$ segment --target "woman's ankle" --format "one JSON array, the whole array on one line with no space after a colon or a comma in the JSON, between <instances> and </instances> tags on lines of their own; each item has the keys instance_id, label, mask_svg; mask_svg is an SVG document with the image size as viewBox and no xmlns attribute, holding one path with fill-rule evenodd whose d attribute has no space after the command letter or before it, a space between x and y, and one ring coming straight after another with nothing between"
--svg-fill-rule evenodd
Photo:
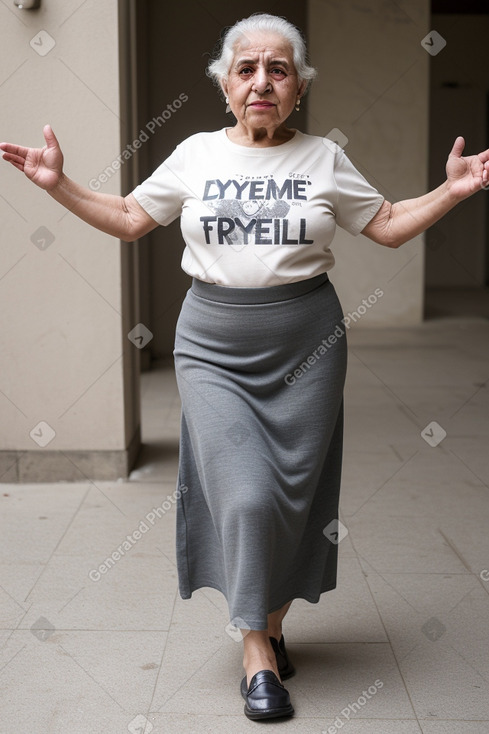
<instances>
[{"instance_id":1,"label":"woman's ankle","mask_svg":"<svg viewBox=\"0 0 489 734\"><path fill-rule=\"evenodd\" d=\"M243 666L246 670L248 686L253 675L261 670L272 670L280 680L275 654L268 638L268 634L263 634L260 639L248 639L248 634L245 639L246 641L244 648L243 657Z\"/></svg>"},{"instance_id":2,"label":"woman's ankle","mask_svg":"<svg viewBox=\"0 0 489 734\"><path fill-rule=\"evenodd\" d=\"M272 629L272 627L268 629L268 633L269 637L273 637L274 638L278 641L280 641L282 634L282 628L273 627Z\"/></svg>"},{"instance_id":3,"label":"woman's ankle","mask_svg":"<svg viewBox=\"0 0 489 734\"><path fill-rule=\"evenodd\" d=\"M280 641L282 634L282 626L283 620L287 613L293 601L291 601L286 604L280 609L268 615L268 633L269 637L273 637L278 641Z\"/></svg>"}]
</instances>

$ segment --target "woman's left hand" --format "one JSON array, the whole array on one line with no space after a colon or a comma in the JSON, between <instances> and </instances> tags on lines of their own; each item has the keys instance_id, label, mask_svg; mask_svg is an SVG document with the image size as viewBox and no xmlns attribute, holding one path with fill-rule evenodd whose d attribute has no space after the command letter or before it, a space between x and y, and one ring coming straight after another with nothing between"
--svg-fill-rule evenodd
<instances>
[{"instance_id":1,"label":"woman's left hand","mask_svg":"<svg viewBox=\"0 0 489 734\"><path fill-rule=\"evenodd\" d=\"M465 139L459 135L456 139L448 158L446 166L447 184L452 195L458 199L463 200L481 189L489 187L489 149L482 152L476 155L468 156L461 156L465 146Z\"/></svg>"}]
</instances>

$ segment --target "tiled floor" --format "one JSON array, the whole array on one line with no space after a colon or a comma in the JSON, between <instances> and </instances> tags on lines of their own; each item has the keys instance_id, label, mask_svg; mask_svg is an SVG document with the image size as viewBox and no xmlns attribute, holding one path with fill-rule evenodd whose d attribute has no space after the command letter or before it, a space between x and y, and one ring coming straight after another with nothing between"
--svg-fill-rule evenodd
<instances>
[{"instance_id":1,"label":"tiled floor","mask_svg":"<svg viewBox=\"0 0 489 734\"><path fill-rule=\"evenodd\" d=\"M447 319L409 329L356 331L349 334L350 353L346 395L346 437L341 520L349 532L340 543L339 585L316 605L296 600L286 620L285 635L298 674L287 683L297 714L292 719L266 724L285 732L345 734L487 734L489 730L489 321L482 319L460 321ZM171 501L176 476L180 404L171 367L143 374L143 454L129 481L76 484L1 485L1 695L0 734L153 734L253 732L263 725L246 720L238 687L242 675L241 644L224 631L228 621L225 601L219 593L206 588L184 602L178 596L174 549L174 507ZM96 570L126 540L120 559L105 573Z\"/></svg>"}]
</instances>

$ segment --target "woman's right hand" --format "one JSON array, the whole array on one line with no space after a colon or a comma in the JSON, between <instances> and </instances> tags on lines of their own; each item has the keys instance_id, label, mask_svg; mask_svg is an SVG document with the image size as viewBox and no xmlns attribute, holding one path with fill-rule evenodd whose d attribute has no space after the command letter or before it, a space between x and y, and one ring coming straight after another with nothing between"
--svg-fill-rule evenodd
<instances>
[{"instance_id":1,"label":"woman's right hand","mask_svg":"<svg viewBox=\"0 0 489 734\"><path fill-rule=\"evenodd\" d=\"M24 173L30 180L41 188L50 191L56 187L63 173L63 155L56 137L50 125L46 125L42 130L47 144L42 148L28 148L9 143L0 143L0 149L5 152L2 157Z\"/></svg>"}]
</instances>

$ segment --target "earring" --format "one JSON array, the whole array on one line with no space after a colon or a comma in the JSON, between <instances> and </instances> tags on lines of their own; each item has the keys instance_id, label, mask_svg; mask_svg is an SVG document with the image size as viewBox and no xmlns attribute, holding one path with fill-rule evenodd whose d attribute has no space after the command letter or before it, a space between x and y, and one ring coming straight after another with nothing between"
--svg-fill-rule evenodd
<instances>
[{"instance_id":1,"label":"earring","mask_svg":"<svg viewBox=\"0 0 489 734\"><path fill-rule=\"evenodd\" d=\"M225 98L226 105L226 109L225 112L228 113L232 110L231 109L229 103L229 99L227 95Z\"/></svg>"},{"instance_id":2,"label":"earring","mask_svg":"<svg viewBox=\"0 0 489 734\"><path fill-rule=\"evenodd\" d=\"M227 95L225 98L226 105L227 104L229 103L229 99Z\"/></svg>"},{"instance_id":3,"label":"earring","mask_svg":"<svg viewBox=\"0 0 489 734\"><path fill-rule=\"evenodd\" d=\"M295 111L299 111L300 109L301 98L299 96L296 101Z\"/></svg>"}]
</instances>

